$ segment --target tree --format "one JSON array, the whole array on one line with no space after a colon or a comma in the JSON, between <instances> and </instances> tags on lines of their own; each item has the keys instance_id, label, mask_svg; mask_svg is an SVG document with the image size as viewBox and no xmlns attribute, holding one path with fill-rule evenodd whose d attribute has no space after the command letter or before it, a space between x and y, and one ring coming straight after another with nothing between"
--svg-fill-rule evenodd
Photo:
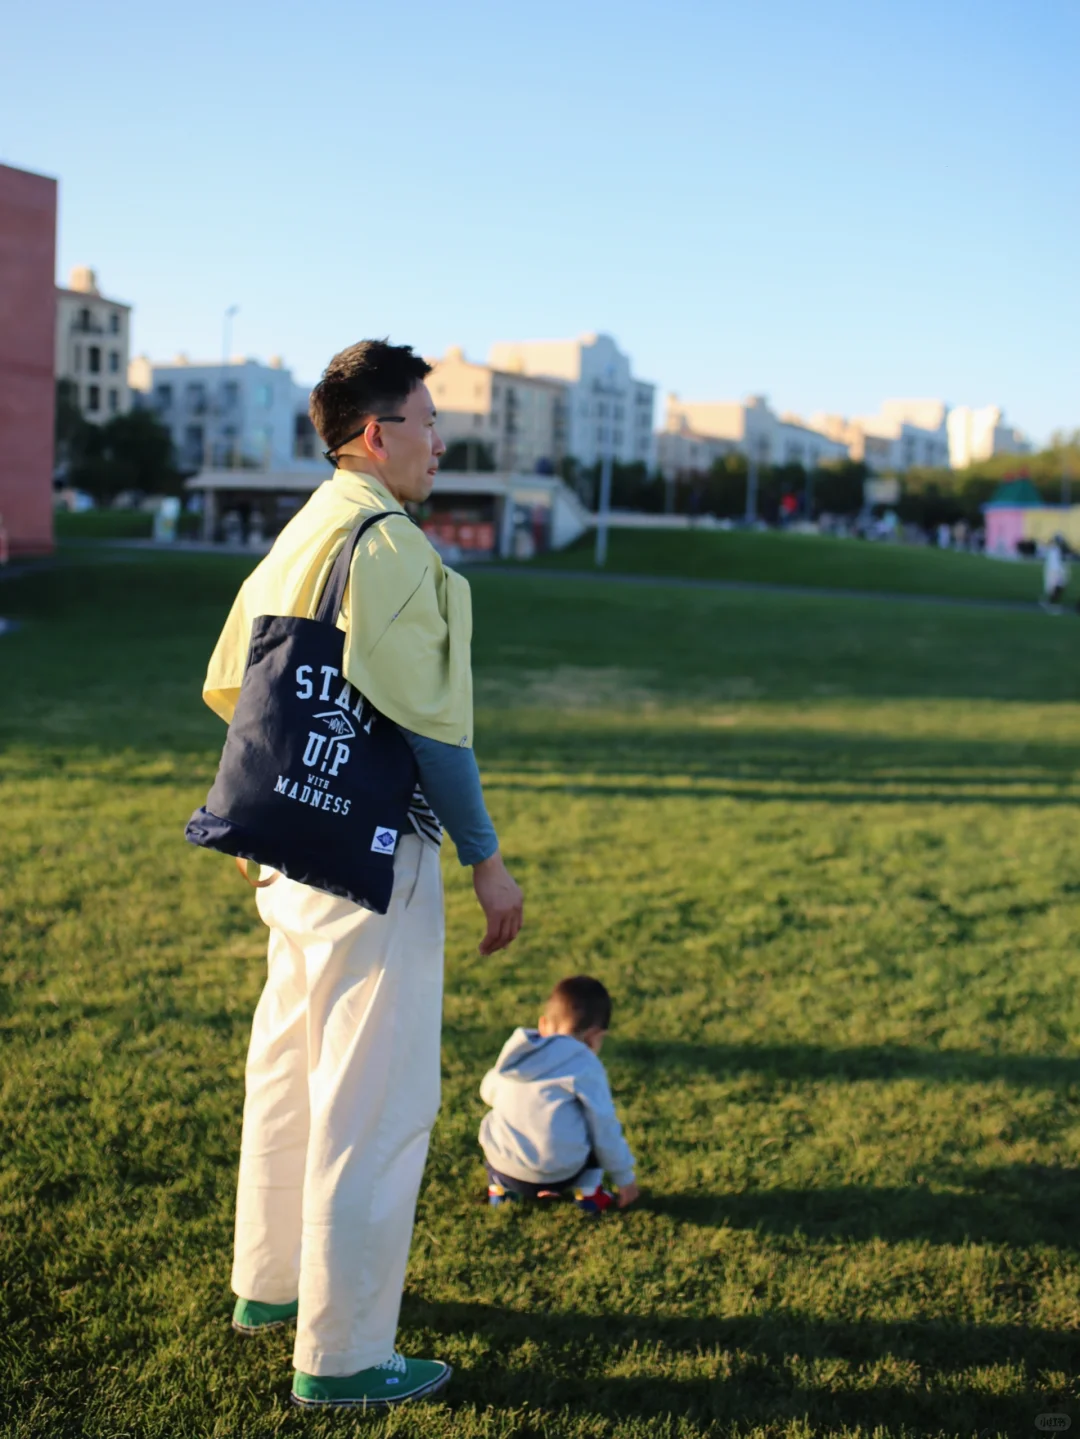
<instances>
[{"instance_id":1,"label":"tree","mask_svg":"<svg viewBox=\"0 0 1080 1439\"><path fill-rule=\"evenodd\" d=\"M456 439L449 444L440 464L444 470L489 473L494 472L496 467L494 453L491 446L483 441L470 439Z\"/></svg>"},{"instance_id":2,"label":"tree","mask_svg":"<svg viewBox=\"0 0 1080 1439\"><path fill-rule=\"evenodd\" d=\"M645 463L641 461L626 463L613 460L611 470L611 508L653 513L662 511L664 507L664 490L662 478L658 473L650 474ZM601 483L602 462L598 461L590 466L582 467L574 460L563 461L563 477L590 509L598 509Z\"/></svg>"},{"instance_id":3,"label":"tree","mask_svg":"<svg viewBox=\"0 0 1080 1439\"><path fill-rule=\"evenodd\" d=\"M60 379L56 385L54 452L54 477L67 479L73 464L86 453L89 437L88 432L94 428L85 419L78 404L76 383L68 379Z\"/></svg>"},{"instance_id":4,"label":"tree","mask_svg":"<svg viewBox=\"0 0 1080 1439\"><path fill-rule=\"evenodd\" d=\"M864 462L848 459L816 470L813 481L814 510L816 514L826 513L835 515L854 516L864 507L864 484L869 472Z\"/></svg>"},{"instance_id":5,"label":"tree","mask_svg":"<svg viewBox=\"0 0 1080 1439\"><path fill-rule=\"evenodd\" d=\"M126 489L143 494L178 493L180 481L170 432L149 409L136 409L96 426L83 417L75 399L75 387L71 381L59 381L57 391L55 446L57 475L76 488L87 491L99 503L106 503Z\"/></svg>"}]
</instances>

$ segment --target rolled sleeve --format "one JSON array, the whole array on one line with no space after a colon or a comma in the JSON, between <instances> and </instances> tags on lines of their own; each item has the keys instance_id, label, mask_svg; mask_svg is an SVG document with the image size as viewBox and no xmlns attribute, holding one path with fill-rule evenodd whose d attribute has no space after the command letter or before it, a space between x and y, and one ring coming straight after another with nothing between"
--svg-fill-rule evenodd
<instances>
[{"instance_id":1,"label":"rolled sleeve","mask_svg":"<svg viewBox=\"0 0 1080 1439\"><path fill-rule=\"evenodd\" d=\"M409 745L416 760L423 794L455 844L460 863L465 866L475 865L491 857L499 847L497 835L485 805L476 757L472 749L448 744L422 736L399 725L399 729Z\"/></svg>"}]
</instances>

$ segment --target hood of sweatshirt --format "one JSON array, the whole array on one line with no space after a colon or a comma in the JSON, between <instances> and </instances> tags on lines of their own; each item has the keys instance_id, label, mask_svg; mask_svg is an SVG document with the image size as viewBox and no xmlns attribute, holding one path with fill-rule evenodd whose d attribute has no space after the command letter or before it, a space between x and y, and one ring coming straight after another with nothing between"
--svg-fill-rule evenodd
<instances>
[{"instance_id":1,"label":"hood of sweatshirt","mask_svg":"<svg viewBox=\"0 0 1080 1439\"><path fill-rule=\"evenodd\" d=\"M566 1074L568 1069L579 1070L583 1064L596 1058L588 1046L581 1041L569 1035L542 1036L537 1029L518 1028L504 1045L495 1067L496 1071L501 1078L530 1083Z\"/></svg>"}]
</instances>

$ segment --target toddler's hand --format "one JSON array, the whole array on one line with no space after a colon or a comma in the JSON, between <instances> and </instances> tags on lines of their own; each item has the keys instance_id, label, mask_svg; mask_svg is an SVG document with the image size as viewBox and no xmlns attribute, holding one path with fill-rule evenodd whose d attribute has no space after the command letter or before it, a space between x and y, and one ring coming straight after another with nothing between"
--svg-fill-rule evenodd
<instances>
[{"instance_id":1,"label":"toddler's hand","mask_svg":"<svg viewBox=\"0 0 1080 1439\"><path fill-rule=\"evenodd\" d=\"M619 1187L617 1197L617 1203L620 1210L626 1208L639 1198L639 1189L635 1182Z\"/></svg>"}]
</instances>

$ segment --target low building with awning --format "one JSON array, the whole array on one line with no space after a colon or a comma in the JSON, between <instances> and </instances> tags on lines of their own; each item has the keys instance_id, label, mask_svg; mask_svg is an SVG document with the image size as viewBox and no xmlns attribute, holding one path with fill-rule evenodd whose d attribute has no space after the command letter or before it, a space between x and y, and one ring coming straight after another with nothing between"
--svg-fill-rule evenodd
<instances>
[{"instance_id":1,"label":"low building with awning","mask_svg":"<svg viewBox=\"0 0 1080 1439\"><path fill-rule=\"evenodd\" d=\"M982 509L986 518L986 553L1003 557L1018 555L1021 543L1030 542L1029 548L1042 549L1060 534L1072 550L1080 554L1080 505L1052 505L1047 503L1035 485L1027 477L1004 482Z\"/></svg>"},{"instance_id":2,"label":"low building with awning","mask_svg":"<svg viewBox=\"0 0 1080 1439\"><path fill-rule=\"evenodd\" d=\"M473 558L530 558L535 554L568 546L589 527L593 519L574 491L556 476L467 472L440 472L433 495L417 512L418 521L444 554ZM327 472L242 469L207 469L186 480L185 491L201 500L202 540L265 548L325 478Z\"/></svg>"}]
</instances>

